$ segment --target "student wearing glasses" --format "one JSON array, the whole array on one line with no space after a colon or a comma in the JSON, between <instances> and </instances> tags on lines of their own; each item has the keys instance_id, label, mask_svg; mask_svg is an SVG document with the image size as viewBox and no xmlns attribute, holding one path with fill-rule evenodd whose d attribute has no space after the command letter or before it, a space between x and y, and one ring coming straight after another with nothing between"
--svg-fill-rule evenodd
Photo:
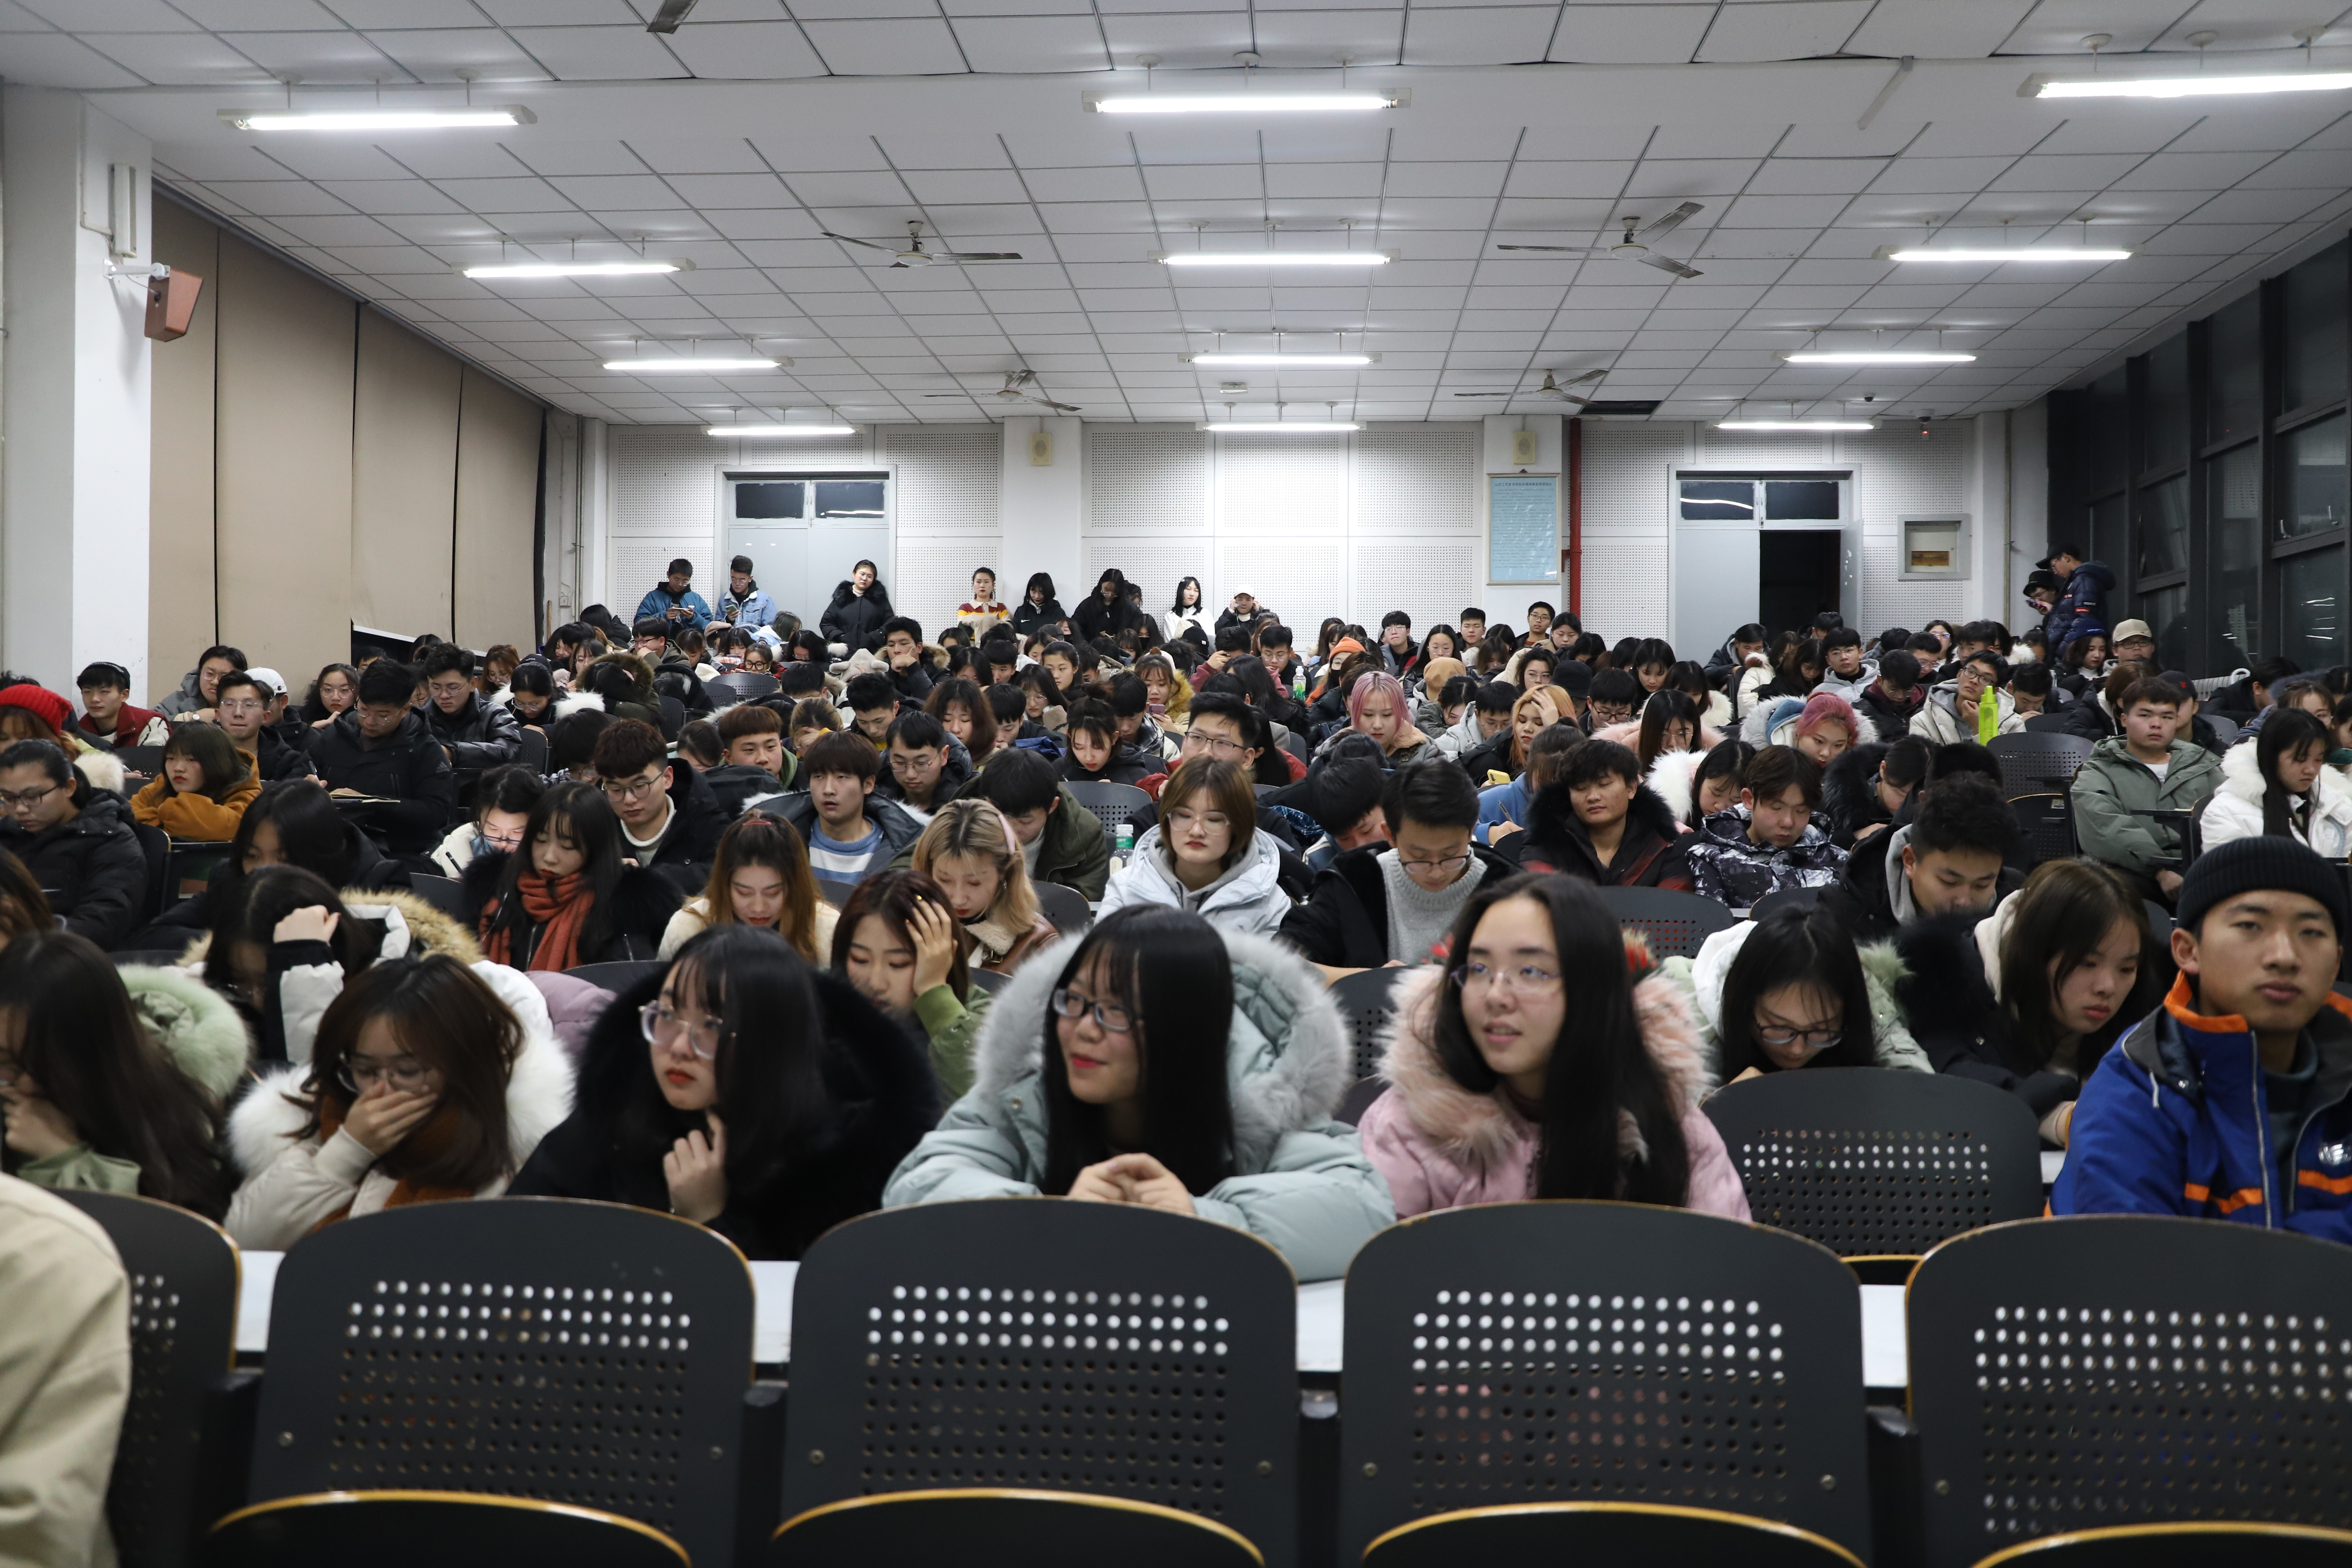
<instances>
[{"instance_id":1,"label":"student wearing glasses","mask_svg":"<svg viewBox=\"0 0 2352 1568\"><path fill-rule=\"evenodd\" d=\"M1157 1208L1245 1229L1282 1251L1301 1281L1340 1277L1360 1245L1393 1218L1389 1194L1350 1129L1329 1119L1350 1074L1346 1034L1320 973L1280 943L1215 927L1188 912L1151 905L1121 911L1046 951L1017 973L993 999L974 1055L975 1083L898 1169L884 1195L885 1205L1037 1194Z\"/></svg>"},{"instance_id":2,"label":"student wearing glasses","mask_svg":"<svg viewBox=\"0 0 2352 1568\"><path fill-rule=\"evenodd\" d=\"M1313 963L1347 970L1424 963L1483 880L1506 879L1515 869L1506 859L1473 841L1479 811L1479 793L1461 767L1435 759L1399 769L1388 777L1379 801L1387 838L1340 852L1318 876L1307 902L1287 912L1280 933Z\"/></svg>"},{"instance_id":3,"label":"student wearing glasses","mask_svg":"<svg viewBox=\"0 0 2352 1568\"><path fill-rule=\"evenodd\" d=\"M1158 798L1165 783L1187 762L1212 760L1235 764L1244 771L1252 784L1286 786L1295 782L1289 755L1274 748L1268 718L1238 694L1203 689L1191 700L1187 725L1174 764L1139 781L1138 786Z\"/></svg>"},{"instance_id":4,"label":"student wearing glasses","mask_svg":"<svg viewBox=\"0 0 2352 1568\"><path fill-rule=\"evenodd\" d=\"M1743 922L1709 936L1696 958L1669 957L1659 967L1684 992L1693 1009L1712 1081L1726 1084L1770 1073L1818 1067L1868 1067L1932 1072L1928 1058L1906 1027L1894 990L1904 973L1890 943L1859 951L1842 917L1829 909L1809 906L1774 910L1759 921Z\"/></svg>"},{"instance_id":5,"label":"student wearing glasses","mask_svg":"<svg viewBox=\"0 0 2352 1568\"><path fill-rule=\"evenodd\" d=\"M540 1013L528 1027L476 970L446 955L386 960L352 977L323 1016L309 1061L266 1073L229 1118L229 1150L244 1178L229 1205L226 1227L242 1247L282 1250L324 1225L405 1205L498 1196L571 1108L572 1067Z\"/></svg>"},{"instance_id":6,"label":"student wearing glasses","mask_svg":"<svg viewBox=\"0 0 2352 1568\"><path fill-rule=\"evenodd\" d=\"M1451 968L1413 970L1401 982L1381 1072L1391 1085L1359 1121L1365 1152L1386 1179L1402 1218L1449 1207L1538 1198L1617 1200L1685 1208L1745 1221L1750 1216L1740 1177L1700 1105L1709 1084L1697 1030L1683 994L1650 963L1645 943L1627 936L1591 886L1561 876L1523 876L1480 889L1456 920L1450 940Z\"/></svg>"},{"instance_id":7,"label":"student wearing glasses","mask_svg":"<svg viewBox=\"0 0 2352 1568\"><path fill-rule=\"evenodd\" d=\"M938 1120L939 1096L926 1048L845 980L811 966L772 932L740 924L712 927L688 943L662 976L633 988L604 1012L583 1055L575 1110L546 1140L509 1188L510 1195L593 1199L672 1213L720 1233L751 1259L794 1259L831 1226L879 1206L886 1178Z\"/></svg>"},{"instance_id":8,"label":"student wearing glasses","mask_svg":"<svg viewBox=\"0 0 2352 1568\"><path fill-rule=\"evenodd\" d=\"M689 764L673 761L659 731L641 721L623 719L606 727L596 738L593 758L597 783L619 819L625 841L624 857L636 866L691 868L688 884L698 884L707 875L730 817L703 775Z\"/></svg>"},{"instance_id":9,"label":"student wearing glasses","mask_svg":"<svg viewBox=\"0 0 2352 1568\"><path fill-rule=\"evenodd\" d=\"M1235 762L1195 756L1179 765L1159 794L1159 821L1137 840L1129 863L1110 878L1099 908L1104 915L1131 905L1157 903L1198 914L1220 928L1250 934L1273 933L1291 910L1291 900L1279 886L1279 842L1256 825L1256 800L1249 774ZM1195 731L1188 731L1186 745L1190 752Z\"/></svg>"},{"instance_id":10,"label":"student wearing glasses","mask_svg":"<svg viewBox=\"0 0 2352 1568\"><path fill-rule=\"evenodd\" d=\"M605 793L591 784L563 784L546 791L525 819L521 849L478 855L462 875L485 957L520 970L563 972L584 963L650 957L683 901L682 889L660 873L625 862L624 829Z\"/></svg>"}]
</instances>

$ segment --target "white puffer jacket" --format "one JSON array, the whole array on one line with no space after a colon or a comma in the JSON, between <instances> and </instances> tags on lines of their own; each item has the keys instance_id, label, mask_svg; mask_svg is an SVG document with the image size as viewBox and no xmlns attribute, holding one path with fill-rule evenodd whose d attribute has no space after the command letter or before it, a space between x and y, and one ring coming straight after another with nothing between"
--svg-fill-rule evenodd
<instances>
[{"instance_id":1,"label":"white puffer jacket","mask_svg":"<svg viewBox=\"0 0 2352 1568\"><path fill-rule=\"evenodd\" d=\"M2221 762L2222 783L2204 810L2200 822L2201 843L2207 850L2234 839L2263 836L2265 782L2259 770L2258 742L2247 740L2226 750ZM2352 852L2352 793L2333 768L2321 767L2312 788L2309 833L2298 830L2292 835L2325 858L2343 858Z\"/></svg>"}]
</instances>

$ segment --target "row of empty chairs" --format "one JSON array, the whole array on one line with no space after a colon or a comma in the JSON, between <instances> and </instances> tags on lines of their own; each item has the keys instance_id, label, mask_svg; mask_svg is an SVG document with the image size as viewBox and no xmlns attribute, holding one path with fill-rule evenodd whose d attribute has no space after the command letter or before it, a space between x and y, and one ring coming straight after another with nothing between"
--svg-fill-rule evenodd
<instances>
[{"instance_id":1,"label":"row of empty chairs","mask_svg":"<svg viewBox=\"0 0 2352 1568\"><path fill-rule=\"evenodd\" d=\"M1865 1408L1855 1282L1831 1251L1783 1230L1628 1204L1538 1203L1454 1210L1392 1227L1366 1245L1347 1278L1344 1408L1302 1420L1292 1279L1280 1257L1245 1233L1123 1206L997 1201L887 1211L842 1225L811 1249L795 1279L791 1387L752 1381L750 1274L722 1238L661 1214L553 1199L415 1205L325 1228L286 1255L276 1279L267 1372L226 1376L236 1255L205 1221L134 1198L74 1194L112 1231L137 1280L136 1384L109 1506L126 1563L290 1563L322 1547L362 1564L428 1550L448 1568L496 1562L897 1563L1372 1563L1592 1559L1966 1568L2031 1543L2051 1562L2347 1562L2352 1511L2345 1483L2352 1252L2315 1239L2204 1221L2117 1217L2026 1221L1973 1231L1930 1252L1909 1283L1910 1409Z\"/></svg>"}]
</instances>

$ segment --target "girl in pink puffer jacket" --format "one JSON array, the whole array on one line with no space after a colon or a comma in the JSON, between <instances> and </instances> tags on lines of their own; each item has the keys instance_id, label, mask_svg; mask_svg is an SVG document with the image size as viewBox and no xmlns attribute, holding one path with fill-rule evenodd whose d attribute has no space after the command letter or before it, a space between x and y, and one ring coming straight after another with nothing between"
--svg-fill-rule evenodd
<instances>
[{"instance_id":1,"label":"girl in pink puffer jacket","mask_svg":"<svg viewBox=\"0 0 2352 1568\"><path fill-rule=\"evenodd\" d=\"M1682 1207L1745 1221L1750 1215L1739 1177L1700 1102L1710 1087L1696 1026L1682 994L1652 967L1645 940L1622 931L1590 887L1566 878L1523 876L1479 891L1465 908L1451 938L1452 970L1426 965L1402 979L1381 1069L1390 1085L1358 1124L1365 1152L1387 1181L1401 1218L1454 1206L1544 1197L1620 1199Z\"/></svg>"}]
</instances>

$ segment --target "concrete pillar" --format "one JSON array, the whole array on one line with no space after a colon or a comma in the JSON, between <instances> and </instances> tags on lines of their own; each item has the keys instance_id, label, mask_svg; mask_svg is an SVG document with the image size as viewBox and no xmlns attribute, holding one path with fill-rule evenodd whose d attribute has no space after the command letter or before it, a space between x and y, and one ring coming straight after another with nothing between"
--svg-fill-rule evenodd
<instances>
[{"instance_id":1,"label":"concrete pillar","mask_svg":"<svg viewBox=\"0 0 2352 1568\"><path fill-rule=\"evenodd\" d=\"M71 92L10 86L0 89L0 180L5 180L5 220L0 237L0 281L6 341L0 405L8 459L0 474L0 663L79 701L72 679L85 664L101 658L129 667L133 693L171 689L176 669L151 683L148 667L151 397L143 281L108 279L110 259L131 265L150 261L152 144ZM116 235L110 181L129 179L129 233Z\"/></svg>"},{"instance_id":2,"label":"concrete pillar","mask_svg":"<svg viewBox=\"0 0 2352 1568\"><path fill-rule=\"evenodd\" d=\"M1076 416L1049 416L1007 417L1003 421L1003 479L1002 489L1003 543L1000 553L1000 597L1009 604L1018 603L1030 575L1041 570L1052 576L1065 608L1074 605L1088 585L1082 582L1081 523L1085 507L1083 421ZM1033 454L1033 437L1042 433L1048 438L1049 451Z\"/></svg>"}]
</instances>

